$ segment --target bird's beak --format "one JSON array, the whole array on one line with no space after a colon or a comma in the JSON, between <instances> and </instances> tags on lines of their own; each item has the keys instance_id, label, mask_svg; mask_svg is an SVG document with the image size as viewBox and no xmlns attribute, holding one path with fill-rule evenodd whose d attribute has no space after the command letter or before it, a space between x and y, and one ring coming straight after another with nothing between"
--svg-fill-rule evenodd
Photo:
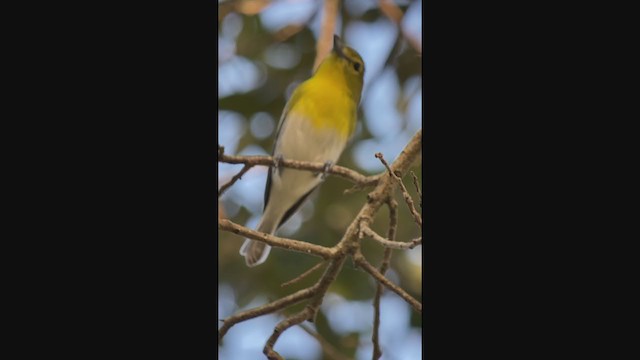
<instances>
[{"instance_id":1,"label":"bird's beak","mask_svg":"<svg viewBox=\"0 0 640 360\"><path fill-rule=\"evenodd\" d=\"M336 35L334 35L333 52L337 54L339 56L344 58L346 57L343 51L344 45L345 47L344 43L340 37Z\"/></svg>"}]
</instances>

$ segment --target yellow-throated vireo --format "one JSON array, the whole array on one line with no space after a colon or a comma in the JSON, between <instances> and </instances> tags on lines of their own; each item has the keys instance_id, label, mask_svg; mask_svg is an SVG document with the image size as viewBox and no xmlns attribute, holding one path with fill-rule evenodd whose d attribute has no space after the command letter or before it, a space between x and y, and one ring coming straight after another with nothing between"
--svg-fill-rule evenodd
<instances>
[{"instance_id":1,"label":"yellow-throated vireo","mask_svg":"<svg viewBox=\"0 0 640 360\"><path fill-rule=\"evenodd\" d=\"M319 66L312 77L298 86L285 106L277 131L273 154L276 159L276 166L269 168L264 197L264 212L256 231L272 234L297 211L314 189L320 185L328 168L338 160L356 127L357 111L363 86L364 62L357 52L344 44L336 34L332 50ZM248 266L252 267L263 263L268 256L271 247L263 243L246 239L240 250ZM283 159L325 163L325 173L319 174L277 166L278 159Z\"/></svg>"}]
</instances>

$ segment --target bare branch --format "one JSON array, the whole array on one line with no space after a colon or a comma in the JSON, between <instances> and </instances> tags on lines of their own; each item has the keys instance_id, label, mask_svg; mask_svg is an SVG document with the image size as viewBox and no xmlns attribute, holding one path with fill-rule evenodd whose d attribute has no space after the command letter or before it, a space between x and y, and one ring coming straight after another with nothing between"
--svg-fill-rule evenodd
<instances>
[{"instance_id":1,"label":"bare branch","mask_svg":"<svg viewBox=\"0 0 640 360\"><path fill-rule=\"evenodd\" d=\"M234 315L224 320L222 326L218 331L218 339L220 342L229 329L236 324L259 316L278 311L284 308L310 298L318 292L318 286L315 285L301 290L275 301L269 303Z\"/></svg>"},{"instance_id":2,"label":"bare branch","mask_svg":"<svg viewBox=\"0 0 640 360\"><path fill-rule=\"evenodd\" d=\"M422 145L422 128L416 132L416 133L398 156L391 166L394 171L398 171L401 173L405 173L414 161L415 162L420 156Z\"/></svg>"},{"instance_id":3,"label":"bare branch","mask_svg":"<svg viewBox=\"0 0 640 360\"><path fill-rule=\"evenodd\" d=\"M296 240L283 238L252 230L237 224L227 219L222 219L218 221L218 227L222 230L229 231L242 236L258 241L263 242L271 246L278 247L290 250L313 255L318 256L324 259L328 259L333 257L335 253L334 249Z\"/></svg>"},{"instance_id":4,"label":"bare branch","mask_svg":"<svg viewBox=\"0 0 640 360\"><path fill-rule=\"evenodd\" d=\"M300 323L305 320L314 321L323 299L329 286L335 279L342 268L346 257L342 254L337 254L335 259L331 261L329 266L323 275L313 287L315 289L310 302L307 305L302 311L285 319L276 326L272 335L267 342L263 351L266 356L270 359L282 359L278 353L273 350L273 347L278 338L284 331L292 326Z\"/></svg>"},{"instance_id":5,"label":"bare branch","mask_svg":"<svg viewBox=\"0 0 640 360\"><path fill-rule=\"evenodd\" d=\"M338 253L335 259L331 261L328 267L325 271L321 278L318 280L317 285L319 289L317 293L313 296L308 306L312 311L312 316L310 319L311 322L315 322L315 318L326 293L329 287L335 280L337 276L341 270L346 259L345 253Z\"/></svg>"},{"instance_id":6,"label":"bare branch","mask_svg":"<svg viewBox=\"0 0 640 360\"><path fill-rule=\"evenodd\" d=\"M380 312L380 301L383 290L382 284L378 283L377 285L373 303L374 311L374 320L372 337L372 341L374 348L372 355L372 360L378 360L382 355L382 351L380 347L379 340ZM387 203L389 210L390 224L389 222L388 238L394 241L397 228L398 219L397 208L398 204L393 198L389 197ZM385 248L383 260L380 267L380 273L384 275L390 264L390 260L392 253L390 248Z\"/></svg>"},{"instance_id":7,"label":"bare branch","mask_svg":"<svg viewBox=\"0 0 640 360\"><path fill-rule=\"evenodd\" d=\"M372 339L372 343L374 348L372 355L372 360L378 360L382 355L382 351L379 342L379 336L380 314L380 301L381 291L377 290L382 288L382 285L378 284L373 304L374 308L374 319Z\"/></svg>"},{"instance_id":8,"label":"bare branch","mask_svg":"<svg viewBox=\"0 0 640 360\"><path fill-rule=\"evenodd\" d=\"M422 217L418 212L416 209L412 199L401 179L399 179L399 182L403 196L404 199L407 204L412 215L417 225L421 228L422 228Z\"/></svg>"},{"instance_id":9,"label":"bare branch","mask_svg":"<svg viewBox=\"0 0 640 360\"><path fill-rule=\"evenodd\" d=\"M388 238L392 241L394 241L397 230L398 220L398 214L397 207L398 209L398 204L396 200L390 197L387 201L387 203L389 210L390 224L389 222ZM385 265L384 263L381 265ZM388 262L387 265L388 267ZM386 267L385 270L386 272Z\"/></svg>"},{"instance_id":10,"label":"bare branch","mask_svg":"<svg viewBox=\"0 0 640 360\"><path fill-rule=\"evenodd\" d=\"M308 27L306 23L295 23L286 26L273 34L273 38L278 42L283 42L287 40L301 31ZM313 18L313 15L308 18L310 19Z\"/></svg>"},{"instance_id":11,"label":"bare branch","mask_svg":"<svg viewBox=\"0 0 640 360\"><path fill-rule=\"evenodd\" d=\"M287 317L277 325L262 351L270 359L283 359L273 348L280 335L289 328L306 320L314 321L328 289L340 272L348 256L352 257L357 266L362 268L381 284L395 292L421 313L422 305L404 290L392 283L366 260L360 251L360 236L372 220L374 215L385 202L390 206L390 223L389 238L394 239L397 225L397 203L391 197L396 181L394 177L381 174L371 177L365 177L353 171L354 175L344 176L350 179L361 177L355 184L370 184L376 186L367 196L367 201L349 226L336 246L329 248L290 239L281 238L250 230L225 219L219 221L219 228L274 246L315 255L327 260L329 264L322 275L314 285L293 294L254 309L237 314L225 320L219 331L219 340L236 323L265 314L280 310L304 300L309 300L304 309L297 314ZM392 174L405 172L420 155L422 130L418 130L394 162L389 168ZM219 147L219 161L271 166L273 162L272 157L233 157L224 155L224 148ZM299 166L305 170L321 171L325 164L314 164L284 160L281 166ZM387 248L385 258L381 267L382 272L387 270L391 250ZM288 283L297 281L321 266L321 263Z\"/></svg>"},{"instance_id":12,"label":"bare branch","mask_svg":"<svg viewBox=\"0 0 640 360\"><path fill-rule=\"evenodd\" d=\"M251 168L254 166L247 163L241 170L239 173L232 177L232 179L227 183L220 188L218 193L218 197L219 197L238 180Z\"/></svg>"},{"instance_id":13,"label":"bare branch","mask_svg":"<svg viewBox=\"0 0 640 360\"><path fill-rule=\"evenodd\" d=\"M322 15L322 23L319 37L316 48L316 56L313 68L314 72L330 51L332 44L339 4L339 0L325 0Z\"/></svg>"},{"instance_id":14,"label":"bare branch","mask_svg":"<svg viewBox=\"0 0 640 360\"><path fill-rule=\"evenodd\" d=\"M408 303L417 311L421 313L422 311L422 304L397 285L394 284L383 275L374 267L368 262L360 252L356 252L353 257L356 264L375 278L379 282L385 286L389 289L393 291L401 297Z\"/></svg>"},{"instance_id":15,"label":"bare branch","mask_svg":"<svg viewBox=\"0 0 640 360\"><path fill-rule=\"evenodd\" d=\"M402 35L413 48L420 54L422 54L422 44L412 37L402 26L401 22L404 16L401 9L391 0L379 0L379 6L382 13L388 17L391 22L392 22L398 27L399 31Z\"/></svg>"},{"instance_id":16,"label":"bare branch","mask_svg":"<svg viewBox=\"0 0 640 360\"><path fill-rule=\"evenodd\" d=\"M394 242L396 236L398 221L398 204L396 200L391 197L389 197L386 202L389 209L389 227L388 231L387 236L390 241ZM384 275L390 265L391 252L390 249L385 249L383 260L380 267L380 272ZM383 290L379 287L381 292Z\"/></svg>"},{"instance_id":17,"label":"bare branch","mask_svg":"<svg viewBox=\"0 0 640 360\"><path fill-rule=\"evenodd\" d=\"M277 352L272 349L275 343L279 337L284 331L293 326L301 323L306 320L309 320L313 314L311 309L309 307L305 307L302 311L296 314L285 319L277 324L272 334L268 340L263 350L263 352L269 360L285 360Z\"/></svg>"},{"instance_id":18,"label":"bare branch","mask_svg":"<svg viewBox=\"0 0 640 360\"><path fill-rule=\"evenodd\" d=\"M285 287L294 284L298 282L316 270L322 267L325 263L326 262L320 262L311 268L295 278L289 281L282 284L281 283L281 287Z\"/></svg>"},{"instance_id":19,"label":"bare branch","mask_svg":"<svg viewBox=\"0 0 640 360\"><path fill-rule=\"evenodd\" d=\"M396 171L392 171L388 164L381 153L376 153L375 157L379 159L387 169L391 177L393 177L399 184L404 198L415 221L418 226L422 227L422 218L415 208L413 201L404 184L400 176L402 172Z\"/></svg>"},{"instance_id":20,"label":"bare branch","mask_svg":"<svg viewBox=\"0 0 640 360\"><path fill-rule=\"evenodd\" d=\"M315 338L320 344L324 353L332 360L349 360L349 358L340 352L330 343L321 335L317 332L313 331L303 324L300 324L300 327L306 332Z\"/></svg>"},{"instance_id":21,"label":"bare branch","mask_svg":"<svg viewBox=\"0 0 640 360\"><path fill-rule=\"evenodd\" d=\"M339 176L362 186L375 186L378 182L382 175L365 176L348 168L336 165L332 165L326 172L329 174ZM238 156L226 155L219 150L218 161L233 164L242 164L256 166L256 165L265 166L273 166L276 160L270 156ZM301 170L305 170L319 173L323 171L325 167L325 163L317 163L295 160L283 159L279 162L278 166Z\"/></svg>"},{"instance_id":22,"label":"bare branch","mask_svg":"<svg viewBox=\"0 0 640 360\"><path fill-rule=\"evenodd\" d=\"M380 243L384 246L389 249L400 249L405 250L414 248L422 243L422 236L409 242L401 242L391 241L384 238L367 226L363 228L364 234L375 240Z\"/></svg>"},{"instance_id":23,"label":"bare branch","mask_svg":"<svg viewBox=\"0 0 640 360\"><path fill-rule=\"evenodd\" d=\"M350 188L343 191L343 194L351 194L364 189L368 185L362 185L357 183ZM374 176L377 178L378 180L382 175L383 174L379 174Z\"/></svg>"},{"instance_id":24,"label":"bare branch","mask_svg":"<svg viewBox=\"0 0 640 360\"><path fill-rule=\"evenodd\" d=\"M420 203L419 205L422 209L422 195L419 184L418 185L418 180L414 172L413 171L409 172L411 173L413 179L413 183L416 189L416 191L420 199Z\"/></svg>"}]
</instances>

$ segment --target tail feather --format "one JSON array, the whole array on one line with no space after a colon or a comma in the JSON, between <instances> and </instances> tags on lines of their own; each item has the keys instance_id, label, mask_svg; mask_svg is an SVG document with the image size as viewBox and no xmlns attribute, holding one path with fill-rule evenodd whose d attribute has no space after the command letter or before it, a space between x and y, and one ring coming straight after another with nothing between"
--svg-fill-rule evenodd
<instances>
[{"instance_id":1,"label":"tail feather","mask_svg":"<svg viewBox=\"0 0 640 360\"><path fill-rule=\"evenodd\" d=\"M259 265L265 262L270 252L271 246L264 243L246 239L243 245L240 250L240 254L244 256L247 266L252 267Z\"/></svg>"},{"instance_id":2,"label":"tail feather","mask_svg":"<svg viewBox=\"0 0 640 360\"><path fill-rule=\"evenodd\" d=\"M240 249L240 254L245 257L246 266L253 267L259 265L265 262L272 247L262 242L255 241L247 238ZM276 227L273 223L277 224L277 222L273 222L265 223L264 218L263 220L256 230L258 231L270 234L274 234Z\"/></svg>"}]
</instances>

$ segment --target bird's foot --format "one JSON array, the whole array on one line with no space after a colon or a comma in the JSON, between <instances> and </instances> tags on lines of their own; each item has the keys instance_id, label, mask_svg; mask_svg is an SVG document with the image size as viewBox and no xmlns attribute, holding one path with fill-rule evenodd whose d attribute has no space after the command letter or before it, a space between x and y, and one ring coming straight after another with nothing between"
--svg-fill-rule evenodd
<instances>
[{"instance_id":1,"label":"bird's foot","mask_svg":"<svg viewBox=\"0 0 640 360\"><path fill-rule=\"evenodd\" d=\"M274 172L280 167L282 162L283 158L282 154L278 154L273 157L273 166Z\"/></svg>"},{"instance_id":2,"label":"bird's foot","mask_svg":"<svg viewBox=\"0 0 640 360\"><path fill-rule=\"evenodd\" d=\"M333 162L332 161L329 161L325 162L321 175L321 179L324 180L328 174L329 169L333 166Z\"/></svg>"}]
</instances>

